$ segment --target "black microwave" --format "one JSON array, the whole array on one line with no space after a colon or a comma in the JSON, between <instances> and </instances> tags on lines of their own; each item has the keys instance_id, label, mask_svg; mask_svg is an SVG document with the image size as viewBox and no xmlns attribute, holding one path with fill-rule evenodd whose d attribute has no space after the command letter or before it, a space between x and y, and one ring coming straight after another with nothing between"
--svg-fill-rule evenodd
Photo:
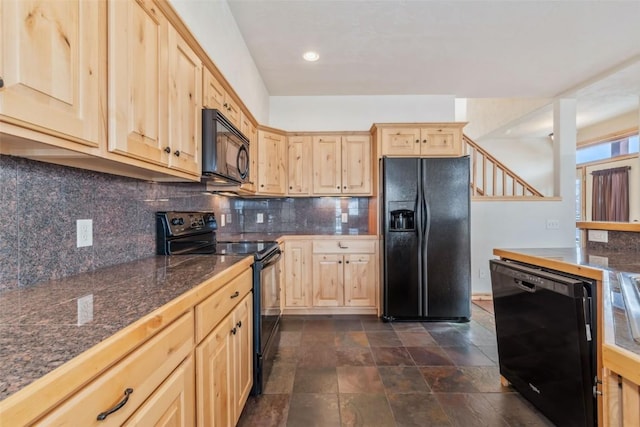
<instances>
[{"instance_id":1,"label":"black microwave","mask_svg":"<svg viewBox=\"0 0 640 427\"><path fill-rule=\"evenodd\" d=\"M249 140L216 109L202 109L202 174L203 178L215 181L229 183L242 183L249 182Z\"/></svg>"}]
</instances>

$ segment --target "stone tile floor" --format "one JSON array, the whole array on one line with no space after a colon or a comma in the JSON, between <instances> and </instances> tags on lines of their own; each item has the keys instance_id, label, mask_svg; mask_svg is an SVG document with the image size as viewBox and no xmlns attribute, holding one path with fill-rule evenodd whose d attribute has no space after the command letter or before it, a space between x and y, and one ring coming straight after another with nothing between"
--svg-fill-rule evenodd
<instances>
[{"instance_id":1,"label":"stone tile floor","mask_svg":"<svg viewBox=\"0 0 640 427\"><path fill-rule=\"evenodd\" d=\"M249 398L239 422L240 426L334 427L339 426L462 426L554 426L548 420L511 388L500 386L493 314L473 304L471 322L462 324L405 322L385 323L373 316L286 316L282 318L280 340L272 371L266 382L263 395Z\"/></svg>"}]
</instances>

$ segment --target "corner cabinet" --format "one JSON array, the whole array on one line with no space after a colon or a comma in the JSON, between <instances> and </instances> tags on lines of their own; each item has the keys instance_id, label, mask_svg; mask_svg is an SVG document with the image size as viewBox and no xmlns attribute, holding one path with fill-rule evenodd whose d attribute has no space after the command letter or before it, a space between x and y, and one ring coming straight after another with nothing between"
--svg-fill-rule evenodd
<instances>
[{"instance_id":1,"label":"corner cabinet","mask_svg":"<svg viewBox=\"0 0 640 427\"><path fill-rule=\"evenodd\" d=\"M70 0L61 2L3 1L0 6L0 124L2 132L20 134L21 129L28 129L66 139L66 143L59 141L63 147L89 152L86 147L99 147L106 139L106 72L106 44L103 37L106 27L106 3L99 1Z\"/></svg>"},{"instance_id":2,"label":"corner cabinet","mask_svg":"<svg viewBox=\"0 0 640 427\"><path fill-rule=\"evenodd\" d=\"M462 127L467 123L426 123L424 124L377 124L373 127L378 130L379 148L378 152L382 156L436 157L455 157L464 155L462 140Z\"/></svg>"},{"instance_id":3,"label":"corner cabinet","mask_svg":"<svg viewBox=\"0 0 640 427\"><path fill-rule=\"evenodd\" d=\"M258 128L258 167L257 194L278 195L284 195L286 192L286 135L275 130Z\"/></svg>"},{"instance_id":4,"label":"corner cabinet","mask_svg":"<svg viewBox=\"0 0 640 427\"><path fill-rule=\"evenodd\" d=\"M378 240L368 237L336 237L318 236L309 240L285 239L285 281L283 300L283 313L288 314L376 314L378 309L378 296L379 292L377 248Z\"/></svg>"},{"instance_id":5,"label":"corner cabinet","mask_svg":"<svg viewBox=\"0 0 640 427\"><path fill-rule=\"evenodd\" d=\"M313 136L313 147L312 151L313 163L313 195L334 195L338 194L359 195L371 195L371 138L367 135L338 135L329 134Z\"/></svg>"},{"instance_id":6,"label":"corner cabinet","mask_svg":"<svg viewBox=\"0 0 640 427\"><path fill-rule=\"evenodd\" d=\"M109 19L108 44L109 84L109 151L184 172L199 177L200 173L200 149L202 94L202 64L200 59L171 25L153 1L108 1Z\"/></svg>"}]
</instances>

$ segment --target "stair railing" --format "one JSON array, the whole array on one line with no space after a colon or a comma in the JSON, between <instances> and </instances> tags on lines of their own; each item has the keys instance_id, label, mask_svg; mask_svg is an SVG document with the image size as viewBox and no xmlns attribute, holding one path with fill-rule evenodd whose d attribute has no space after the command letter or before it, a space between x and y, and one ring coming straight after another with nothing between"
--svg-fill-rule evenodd
<instances>
[{"instance_id":1,"label":"stair railing","mask_svg":"<svg viewBox=\"0 0 640 427\"><path fill-rule=\"evenodd\" d=\"M465 153L469 155L471 160L471 186L472 196L481 197L512 198L540 198L545 196L543 194L495 158L466 135L463 135L463 140Z\"/></svg>"}]
</instances>

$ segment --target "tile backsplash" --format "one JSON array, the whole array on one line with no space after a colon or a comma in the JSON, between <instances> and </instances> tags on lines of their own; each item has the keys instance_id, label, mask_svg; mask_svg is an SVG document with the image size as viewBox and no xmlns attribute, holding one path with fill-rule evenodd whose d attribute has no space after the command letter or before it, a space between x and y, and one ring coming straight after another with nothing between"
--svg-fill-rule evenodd
<instances>
[{"instance_id":1,"label":"tile backsplash","mask_svg":"<svg viewBox=\"0 0 640 427\"><path fill-rule=\"evenodd\" d=\"M198 183L156 183L51 164L0 154L0 290L22 287L148 256L155 255L155 212L165 210L212 210L218 214L231 215L231 222L220 228L221 232L279 232L328 234L366 233L368 229L369 200L365 198L324 198L238 199L204 193L205 185ZM76 248L76 219L93 219L93 246ZM258 213L263 214L263 223L257 223ZM348 214L347 223L342 223L342 213Z\"/></svg>"}]
</instances>

